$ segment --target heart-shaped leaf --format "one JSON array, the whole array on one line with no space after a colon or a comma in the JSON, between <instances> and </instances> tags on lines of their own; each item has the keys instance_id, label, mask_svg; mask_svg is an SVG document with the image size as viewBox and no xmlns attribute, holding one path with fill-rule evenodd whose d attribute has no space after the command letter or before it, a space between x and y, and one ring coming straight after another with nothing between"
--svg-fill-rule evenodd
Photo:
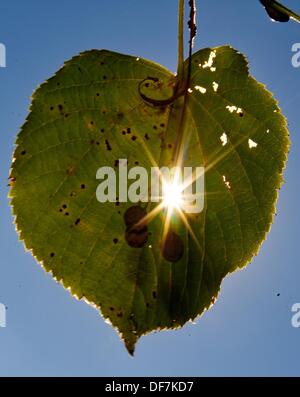
<instances>
[{"instance_id":1,"label":"heart-shaped leaf","mask_svg":"<svg viewBox=\"0 0 300 397\"><path fill-rule=\"evenodd\" d=\"M166 100L172 96L177 79L173 74L157 64L138 58L97 50L85 52L67 62L62 69L35 92L29 115L18 137L11 172L11 200L17 228L25 245L42 265L74 295L95 305L121 334L131 354L139 337L153 330L179 327L199 315L216 300L222 279L229 273L246 265L258 251L270 228L274 216L277 197L287 156L289 141L285 120L271 94L250 76L245 58L232 48L226 46L212 49L204 49L193 55L190 86L185 109L182 96L169 105ZM161 243L165 220L163 210L142 230L131 230L132 219L141 217L140 209L132 209L133 203L99 203L96 198L98 182L95 175L100 166L114 167L118 176L121 166L133 167L139 165L149 171L153 164L170 165L183 108L185 110L183 131L185 155L184 166L205 166L205 204L202 214L186 215L186 222L176 213L172 220L172 228L163 247ZM149 105L145 98L156 100L160 106Z\"/></svg>"}]
</instances>

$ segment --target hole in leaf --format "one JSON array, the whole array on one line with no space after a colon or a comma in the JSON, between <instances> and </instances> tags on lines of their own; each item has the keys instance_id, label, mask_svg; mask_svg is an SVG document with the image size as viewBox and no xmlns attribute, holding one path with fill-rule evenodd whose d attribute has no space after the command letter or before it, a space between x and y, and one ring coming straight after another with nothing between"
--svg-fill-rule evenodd
<instances>
[{"instance_id":1,"label":"hole in leaf","mask_svg":"<svg viewBox=\"0 0 300 397\"><path fill-rule=\"evenodd\" d=\"M251 139L248 140L248 145L250 149L256 148L258 145L256 142Z\"/></svg>"},{"instance_id":2,"label":"hole in leaf","mask_svg":"<svg viewBox=\"0 0 300 397\"><path fill-rule=\"evenodd\" d=\"M228 137L226 133L224 132L220 138L221 142L222 142L222 146L226 146L226 145L228 142Z\"/></svg>"}]
</instances>

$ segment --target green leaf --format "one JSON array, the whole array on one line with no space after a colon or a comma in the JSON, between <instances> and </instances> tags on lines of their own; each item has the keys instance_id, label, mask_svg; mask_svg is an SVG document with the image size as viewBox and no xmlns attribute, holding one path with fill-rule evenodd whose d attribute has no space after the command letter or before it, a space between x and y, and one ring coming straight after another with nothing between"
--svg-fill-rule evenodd
<instances>
[{"instance_id":1,"label":"green leaf","mask_svg":"<svg viewBox=\"0 0 300 397\"><path fill-rule=\"evenodd\" d=\"M62 69L35 92L29 115L18 136L11 172L11 201L17 229L25 245L48 272L79 298L84 298L99 309L104 317L119 331L129 352L133 353L135 344L140 336L154 330L179 327L200 315L213 304L219 292L221 282L227 274L245 266L258 251L273 221L275 206L289 147L288 133L285 120L271 94L250 76L245 58L232 48L226 46L202 50L193 55L191 79L184 122L185 166L205 166L205 208L201 214L188 216L190 231L177 214L173 216L171 237L165 250L160 247L165 220L162 213L148 224L147 244L140 248L133 248L127 243L124 216L132 203L99 203L96 198L96 170L103 166L116 167L118 159L128 159L128 168L138 164L149 170L155 161L158 165L170 165L183 104L183 97L166 106L151 106L143 100L140 94L159 100L172 97L176 79L171 72L152 62L107 51L87 51L67 62ZM163 258L174 259L171 263Z\"/></svg>"},{"instance_id":2,"label":"green leaf","mask_svg":"<svg viewBox=\"0 0 300 397\"><path fill-rule=\"evenodd\" d=\"M295 21L299 23L300 23L300 16L280 3L274 0L260 0L260 3L264 6L266 11L269 16L273 21L282 22L288 22L291 18Z\"/></svg>"}]
</instances>

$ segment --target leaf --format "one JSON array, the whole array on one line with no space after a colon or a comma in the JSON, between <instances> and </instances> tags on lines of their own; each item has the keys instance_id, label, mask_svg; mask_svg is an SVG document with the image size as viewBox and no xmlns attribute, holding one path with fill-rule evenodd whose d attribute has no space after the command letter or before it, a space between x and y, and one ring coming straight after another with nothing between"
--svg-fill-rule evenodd
<instances>
[{"instance_id":1,"label":"leaf","mask_svg":"<svg viewBox=\"0 0 300 397\"><path fill-rule=\"evenodd\" d=\"M294 21L300 22L300 16L289 9L280 3L274 0L260 0L260 2L264 7L266 11L269 16L273 21L282 22L289 22L291 17Z\"/></svg>"},{"instance_id":2,"label":"leaf","mask_svg":"<svg viewBox=\"0 0 300 397\"><path fill-rule=\"evenodd\" d=\"M135 344L140 336L154 330L179 327L200 315L215 302L222 280L227 274L245 266L257 253L273 221L278 191L281 185L289 144L286 122L271 94L250 76L245 58L229 46L200 50L192 59L192 74L184 124L185 166L205 166L205 207L203 213L187 217L191 230L187 229L178 215L174 216L166 247L162 250L161 239L165 216L158 216L147 225L146 235L132 235L128 228L132 219L139 216L139 210L130 210L132 203L99 203L96 198L96 170L103 166L117 167L119 159L128 159L128 168L137 164L149 170L154 162L169 165L183 105L181 97L175 103L157 107L146 104L139 92L139 86L143 95L159 100L171 98L176 78L171 72L152 62L107 51L94 50L82 53L66 63L62 69L35 92L29 115L18 136L11 171L11 202L18 232L27 249L32 251L38 262L79 299L83 298L98 308L102 314L120 333L129 352L133 354Z\"/></svg>"}]
</instances>

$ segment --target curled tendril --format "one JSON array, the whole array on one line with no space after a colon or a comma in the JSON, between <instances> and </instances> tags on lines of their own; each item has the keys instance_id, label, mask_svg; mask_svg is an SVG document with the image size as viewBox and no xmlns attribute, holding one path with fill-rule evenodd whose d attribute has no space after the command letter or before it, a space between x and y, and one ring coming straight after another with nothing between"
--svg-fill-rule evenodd
<instances>
[{"instance_id":1,"label":"curled tendril","mask_svg":"<svg viewBox=\"0 0 300 397\"><path fill-rule=\"evenodd\" d=\"M168 98L164 99L157 99L151 98L145 95L142 91L142 86L145 82L150 81L155 83L159 82L159 79L154 77L148 77L146 78L140 82L138 88L139 94L144 101L156 107L161 107L168 106L174 103L179 97L183 96L185 92L183 89L179 90L175 90L172 96Z\"/></svg>"},{"instance_id":2,"label":"curled tendril","mask_svg":"<svg viewBox=\"0 0 300 397\"><path fill-rule=\"evenodd\" d=\"M186 75L178 76L178 80L176 85L172 96L166 99L154 99L149 97L142 92L142 85L147 81L155 82L155 83L159 82L159 79L154 77L148 77L140 82L138 88L139 94L144 101L156 107L162 107L172 105L179 97L184 96L186 97L190 82L191 72L191 64L193 43L197 33L196 18L196 5L195 0L189 0L190 12L189 20L188 25L190 31L189 50L189 57L187 73Z\"/></svg>"}]
</instances>

